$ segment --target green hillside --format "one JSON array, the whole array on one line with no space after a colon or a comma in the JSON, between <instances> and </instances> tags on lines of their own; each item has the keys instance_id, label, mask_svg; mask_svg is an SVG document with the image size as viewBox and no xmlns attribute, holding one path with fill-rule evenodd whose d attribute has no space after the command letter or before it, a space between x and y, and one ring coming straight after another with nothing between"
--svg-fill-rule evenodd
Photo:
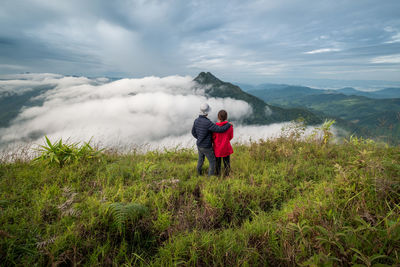
<instances>
[{"instance_id":1,"label":"green hillside","mask_svg":"<svg viewBox=\"0 0 400 267\"><path fill-rule=\"evenodd\" d=\"M254 90L250 92L268 103L285 107L304 107L309 109L315 113L323 114L340 119L342 123L340 125L350 131L361 135L367 137L379 139L395 144L400 142L400 98L386 99L376 99L368 98L363 96L347 95L335 93L321 93L317 90L313 93L313 89L298 87L275 90Z\"/></svg>"},{"instance_id":2,"label":"green hillside","mask_svg":"<svg viewBox=\"0 0 400 267\"><path fill-rule=\"evenodd\" d=\"M195 175L197 152L187 149L158 152L119 154L111 151L94 154L86 145L60 167L55 158L61 159L58 152L46 159L34 161L1 162L0 167L0 262L5 266L57 265L70 266L178 266L347 266L357 264L365 266L400 265L400 147L384 147L375 143L354 138L342 144L321 145L319 141L297 141L295 131L283 138L244 145L236 145L231 160L232 172L230 177L205 177Z\"/></svg>"},{"instance_id":3,"label":"green hillside","mask_svg":"<svg viewBox=\"0 0 400 267\"><path fill-rule=\"evenodd\" d=\"M42 104L43 100L31 100L35 97L38 96L46 91L54 88L54 85L48 85L44 86L37 86L28 91L24 93L15 93L5 92L2 94L0 94L0 127L8 127L11 121L17 117L23 107L28 107Z\"/></svg>"},{"instance_id":4,"label":"green hillside","mask_svg":"<svg viewBox=\"0 0 400 267\"><path fill-rule=\"evenodd\" d=\"M340 93L341 94L357 96L362 96L370 98L379 99L400 98L400 88L394 88L396 87L389 88L385 88L377 90L371 91L363 91L355 89L351 87L346 87L339 89L317 89L304 86L291 85L285 84L276 84L267 83L263 84L255 85L243 84L239 84L245 91L255 95L258 93L264 94L256 91L268 91L272 94L274 98L280 95L276 93L281 93L287 96L289 95L288 92L293 91L297 91L297 93L302 95L305 94L307 95L312 94L323 94L327 93L334 94Z\"/></svg>"},{"instance_id":5,"label":"green hillside","mask_svg":"<svg viewBox=\"0 0 400 267\"><path fill-rule=\"evenodd\" d=\"M383 99L396 98L400 98L400 88L385 88L380 90L368 92L360 91L353 88L343 88L336 91L348 95L354 95L363 96L371 98Z\"/></svg>"},{"instance_id":6,"label":"green hillside","mask_svg":"<svg viewBox=\"0 0 400 267\"><path fill-rule=\"evenodd\" d=\"M289 86L285 86L277 88L260 89L254 90L250 90L247 92L262 99L268 103L274 103L280 105L283 103L289 103L296 100L300 97L308 96L310 95L337 94L333 91L314 89L308 87L298 86L293 86L287 85Z\"/></svg>"},{"instance_id":7,"label":"green hillside","mask_svg":"<svg viewBox=\"0 0 400 267\"><path fill-rule=\"evenodd\" d=\"M221 81L209 72L202 72L193 80L201 85L206 87L206 95L213 97L218 97L223 98L228 97L239 100L242 100L250 104L253 109L253 114L248 118L243 121L246 124L267 124L276 122L291 121L300 118L304 118L307 123L312 124L317 124L322 122L321 118L309 111L303 108L284 108L266 104L263 100L255 96L245 92L239 87L230 83Z\"/></svg>"}]
</instances>

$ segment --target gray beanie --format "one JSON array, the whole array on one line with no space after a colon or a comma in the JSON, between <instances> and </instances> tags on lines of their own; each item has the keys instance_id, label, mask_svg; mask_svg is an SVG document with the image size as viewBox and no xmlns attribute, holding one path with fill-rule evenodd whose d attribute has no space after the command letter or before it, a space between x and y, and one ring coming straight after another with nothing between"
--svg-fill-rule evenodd
<instances>
[{"instance_id":1,"label":"gray beanie","mask_svg":"<svg viewBox=\"0 0 400 267\"><path fill-rule=\"evenodd\" d=\"M200 107L200 115L206 115L204 116L209 115L207 114L211 111L211 107L206 103L203 103Z\"/></svg>"}]
</instances>

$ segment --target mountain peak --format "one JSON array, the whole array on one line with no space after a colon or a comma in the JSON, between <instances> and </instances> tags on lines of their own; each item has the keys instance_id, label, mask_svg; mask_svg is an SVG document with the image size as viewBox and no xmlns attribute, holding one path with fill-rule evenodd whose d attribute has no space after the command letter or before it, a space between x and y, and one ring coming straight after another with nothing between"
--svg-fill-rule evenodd
<instances>
[{"instance_id":1,"label":"mountain peak","mask_svg":"<svg viewBox=\"0 0 400 267\"><path fill-rule=\"evenodd\" d=\"M219 85L223 83L223 82L213 75L212 73L208 72L202 72L193 80L201 84L215 84Z\"/></svg>"}]
</instances>

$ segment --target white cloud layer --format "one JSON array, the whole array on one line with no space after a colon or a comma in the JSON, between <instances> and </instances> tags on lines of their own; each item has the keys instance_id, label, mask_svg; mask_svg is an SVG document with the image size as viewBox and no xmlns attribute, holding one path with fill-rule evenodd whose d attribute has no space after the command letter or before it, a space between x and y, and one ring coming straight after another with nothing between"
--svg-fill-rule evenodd
<instances>
[{"instance_id":1,"label":"white cloud layer","mask_svg":"<svg viewBox=\"0 0 400 267\"><path fill-rule=\"evenodd\" d=\"M227 109L229 120L234 122L234 143L245 143L251 140L255 141L262 139L278 137L286 123L282 123L259 126L240 126L240 120L252 114L252 109L246 102L227 98L207 98L204 94L204 90L189 76L147 77L139 79L124 79L113 81L103 78L90 79L85 77L69 77L53 74L21 74L23 75L2 76L1 85L14 93L20 94L37 86L53 85L54 87L35 98L43 101L43 105L38 106L24 107L8 128L0 128L0 147L6 148L29 144L43 144L45 134L54 142L61 138L70 142L82 142L90 140L101 147L113 147L123 151L129 151L136 148L147 150L180 147L195 147L195 140L191 135L191 130L194 120L198 115L200 105L205 102L209 103L212 108L209 119L216 121L216 114L221 109ZM306 133L311 132L314 128L308 127Z\"/></svg>"},{"instance_id":2,"label":"white cloud layer","mask_svg":"<svg viewBox=\"0 0 400 267\"><path fill-rule=\"evenodd\" d=\"M112 82L100 79L91 79L84 77L69 77L47 74L24 75L23 79L16 77L12 80L0 81L7 86L7 90L20 93L38 85L54 84L55 88L47 91L36 98L44 100L43 106L24 107L10 127L0 129L0 144L8 144L23 141L41 142L44 134L54 141L61 138L73 141L86 141L92 138L95 143L101 143L105 146L124 145L142 145L184 135L190 131L194 120L198 114L199 107L203 102L208 102L212 108L211 119L215 121L217 112L221 109L227 109L230 119L238 121L252 113L251 107L245 102L228 98L211 98L207 99L202 88L192 81L192 77L172 76L163 78L153 77L148 77L140 79L123 79Z\"/></svg>"}]
</instances>

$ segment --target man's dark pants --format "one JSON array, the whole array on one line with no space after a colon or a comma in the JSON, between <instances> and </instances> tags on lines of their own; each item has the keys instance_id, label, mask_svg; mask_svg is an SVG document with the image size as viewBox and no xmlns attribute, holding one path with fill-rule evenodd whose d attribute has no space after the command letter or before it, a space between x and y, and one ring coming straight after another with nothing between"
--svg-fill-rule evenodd
<instances>
[{"instance_id":1,"label":"man's dark pants","mask_svg":"<svg viewBox=\"0 0 400 267\"><path fill-rule=\"evenodd\" d=\"M204 161L204 160L206 156L209 162L208 176L210 176L214 175L215 169L216 160L215 157L214 152L212 147L209 148L197 147L198 149L198 153L199 159L198 157L197 171L200 176L202 173L202 168Z\"/></svg>"}]
</instances>

